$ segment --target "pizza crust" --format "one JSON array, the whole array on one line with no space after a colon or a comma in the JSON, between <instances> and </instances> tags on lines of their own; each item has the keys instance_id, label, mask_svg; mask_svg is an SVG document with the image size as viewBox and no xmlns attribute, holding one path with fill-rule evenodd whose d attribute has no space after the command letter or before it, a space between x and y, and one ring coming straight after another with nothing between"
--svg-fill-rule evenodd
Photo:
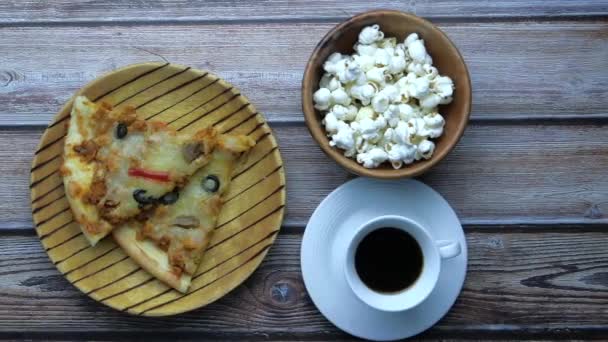
<instances>
[{"instance_id":1,"label":"pizza crust","mask_svg":"<svg viewBox=\"0 0 608 342\"><path fill-rule=\"evenodd\" d=\"M125 224L113 231L113 235L115 240L131 258L149 273L166 284L183 293L186 293L190 285L191 280L191 276L183 272L178 276L173 272L169 262L167 253L162 250L152 241L148 239L137 240L137 228L133 226L135 224Z\"/></svg>"},{"instance_id":2,"label":"pizza crust","mask_svg":"<svg viewBox=\"0 0 608 342\"><path fill-rule=\"evenodd\" d=\"M81 157L75 152L74 148L93 138L94 132L92 118L95 113L97 106L83 97L76 97L74 101L63 153L63 163L61 168L66 196L70 205L75 221L79 223L83 233L91 245L94 246L111 231L112 227L109 223L100 218L96 206L85 201L85 193L91 186L94 177L95 167L93 162Z\"/></svg>"}]
</instances>

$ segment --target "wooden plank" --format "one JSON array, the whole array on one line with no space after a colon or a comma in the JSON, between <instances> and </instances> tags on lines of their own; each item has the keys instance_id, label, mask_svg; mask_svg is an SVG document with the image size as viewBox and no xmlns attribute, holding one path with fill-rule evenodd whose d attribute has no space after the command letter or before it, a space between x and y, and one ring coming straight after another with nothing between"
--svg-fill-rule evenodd
<instances>
[{"instance_id":1,"label":"wooden plank","mask_svg":"<svg viewBox=\"0 0 608 342\"><path fill-rule=\"evenodd\" d=\"M69 284L50 262L36 236L3 236L0 243L0 328L3 333L41 334L62 333L88 338L104 333L143 332L157 337L184 334L207 336L248 336L259 339L296 337L319 340L348 338L320 315L306 294L300 273L299 248L302 236L283 232L262 265L246 283L221 300L203 309L169 318L143 318L119 313L91 300ZM511 231L505 226L498 232L487 233L476 229L466 232L469 255L468 272L464 289L452 310L439 324L422 336L433 338L479 338L495 336L548 337L559 333L563 337L607 336L608 274L608 236L602 231L554 233L551 226L528 233Z\"/></svg>"},{"instance_id":2,"label":"wooden plank","mask_svg":"<svg viewBox=\"0 0 608 342\"><path fill-rule=\"evenodd\" d=\"M584 124L574 125L563 124L527 125L500 123L473 123L468 129L454 151L433 170L421 179L444 195L465 223L499 224L504 223L608 223L608 181L605 176L605 167L608 163L608 145L605 125ZM303 124L273 126L285 164L288 194L285 224L289 226L305 224L316 206L330 192L352 176L328 159L315 144ZM0 130L0 146L5 146L0 152L0 173L5 178L0 184L0 228L22 227L29 230L32 224L28 188L30 161L40 135L40 130ZM60 207L44 206L63 194L59 177L51 177L48 181L59 187L33 205L45 217L51 217Z\"/></svg>"},{"instance_id":3,"label":"wooden plank","mask_svg":"<svg viewBox=\"0 0 608 342\"><path fill-rule=\"evenodd\" d=\"M0 27L0 46L3 52L0 77L0 125L46 125L54 114L76 90L99 75L121 66L133 63L164 58L172 62L210 70L233 83L272 121L301 121L300 85L303 69L314 46L335 23L297 23L179 25L105 26L83 27ZM468 64L473 84L473 119L494 119L595 117L608 118L608 73L597 71L605 69L608 58L608 24L603 20L586 22L448 23L440 25L460 48Z\"/></svg>"},{"instance_id":4,"label":"wooden plank","mask_svg":"<svg viewBox=\"0 0 608 342\"><path fill-rule=\"evenodd\" d=\"M472 2L463 0L419 1L382 0L371 3L363 0L344 2L332 2L319 0L307 1L302 0L243 1L168 0L151 2L144 5L131 1L97 1L81 3L65 0L44 1L27 0L0 3L0 23L81 22L124 22L135 21L140 22L169 21L218 21L263 20L293 20L345 18L360 12L380 8L389 8L414 13L418 15L433 18L462 18L479 17L483 18L522 17L528 18L541 17L558 18L580 16L594 16L605 15L608 11L608 1L554 1L548 2L539 0L522 2L515 0L487 3Z\"/></svg>"}]
</instances>

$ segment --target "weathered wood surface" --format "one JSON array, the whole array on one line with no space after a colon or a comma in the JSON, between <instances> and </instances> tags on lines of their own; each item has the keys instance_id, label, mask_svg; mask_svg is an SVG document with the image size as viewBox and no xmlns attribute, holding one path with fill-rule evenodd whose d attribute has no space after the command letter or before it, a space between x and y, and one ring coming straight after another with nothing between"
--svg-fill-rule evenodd
<instances>
[{"instance_id":1,"label":"weathered wood surface","mask_svg":"<svg viewBox=\"0 0 608 342\"><path fill-rule=\"evenodd\" d=\"M123 0L113 1L0 1L0 196L0 338L23 339L173 339L353 340L325 320L312 304L303 287L299 266L299 248L303 226L320 200L333 189L352 177L323 155L310 138L302 122L299 94L302 70L313 47L328 30L344 18L371 8L393 8L412 12L433 20L452 38L465 57L471 73L474 92L472 122L453 154L421 179L441 192L457 211L465 226L470 258L465 288L453 309L436 327L418 337L424 340L561 339L608 338L608 186L606 175L608 158L608 1L531 1L397 0L332 2L319 0L209 1L170 0L149 2ZM75 90L102 73L127 64L162 58L215 72L237 86L269 120L278 137L287 173L288 202L284 228L265 262L244 285L208 308L166 319L149 319L123 315L91 300L69 284L50 261L33 232L28 185L30 161L44 127ZM53 198L38 201L35 208Z\"/></svg>"},{"instance_id":2,"label":"weathered wood surface","mask_svg":"<svg viewBox=\"0 0 608 342\"><path fill-rule=\"evenodd\" d=\"M75 28L68 26L0 27L0 104L0 125L45 125L75 90L101 74L127 64L164 58L172 62L210 70L240 88L270 121L301 121L300 86L303 69L315 44L335 23L298 23L221 24L198 25L88 26ZM572 118L607 118L608 73L602 72L608 65L608 24L601 20L578 22L520 22L448 23L440 25L454 41L463 54L470 71L473 87L473 119Z\"/></svg>"},{"instance_id":3,"label":"weathered wood surface","mask_svg":"<svg viewBox=\"0 0 608 342\"><path fill-rule=\"evenodd\" d=\"M410 12L433 19L454 18L501 18L505 17L542 18L554 18L592 16L600 16L608 14L608 1L570 1L564 0L547 2L542 0L526 1L510 0L498 2L483 1L450 0L434 1L430 0L416 1L387 0L373 1L357 0L345 2L334 2L319 0L308 1L302 0L291 1L285 0L224 1L220 0L204 1L174 0L137 2L125 0L83 1L57 0L51 1L24 0L26 1L5 1L0 4L0 24L28 23L67 22L73 23L100 22L219 21L268 20L279 20L342 19L367 10L382 8L387 8Z\"/></svg>"},{"instance_id":4,"label":"weathered wood surface","mask_svg":"<svg viewBox=\"0 0 608 342\"><path fill-rule=\"evenodd\" d=\"M608 183L605 174L608 157L607 133L604 125L588 124L584 125L552 124L547 125L491 124L471 124L454 151L437 167L420 179L441 192L454 207L464 223L506 224L511 223L606 223ZM285 224L291 226L305 224L314 209L327 194L351 177L335 163L326 157L314 143L303 124L274 126L285 164L288 194ZM4 131L0 133L0 159L0 173L5 178L0 184L0 228L30 228L31 224L30 198L27 190L31 159L42 130L37 129ZM60 188L34 204L34 209L41 207L63 193ZM48 171L42 168L35 172L45 175ZM58 176L53 180L58 186L61 182ZM53 208L45 215L51 216Z\"/></svg>"},{"instance_id":5,"label":"weathered wood surface","mask_svg":"<svg viewBox=\"0 0 608 342\"><path fill-rule=\"evenodd\" d=\"M256 339L293 338L325 340L347 338L320 315L307 296L300 273L299 258L300 234L291 230L280 235L263 264L246 283L220 301L200 310L169 318L156 319L131 316L111 310L81 294L64 279L50 263L36 236L6 236L0 241L0 331L7 333L21 333L25 336L54 336L65 333L74 338L93 338L99 333L143 332L156 337L182 334L204 338L246 336ZM474 227L468 227L469 267L464 289L456 304L446 317L421 337L437 338L509 336L526 333L530 336L553 336L564 333L564 337L608 336L608 294L606 285L608 273L608 235L604 232L590 230L580 235L553 232L550 226L546 230L512 231L486 233Z\"/></svg>"}]
</instances>

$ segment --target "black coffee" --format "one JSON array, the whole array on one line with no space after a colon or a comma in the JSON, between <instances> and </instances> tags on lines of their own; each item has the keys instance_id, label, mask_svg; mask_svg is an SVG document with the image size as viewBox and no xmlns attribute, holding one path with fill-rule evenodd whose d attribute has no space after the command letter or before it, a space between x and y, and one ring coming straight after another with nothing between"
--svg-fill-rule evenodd
<instances>
[{"instance_id":1,"label":"black coffee","mask_svg":"<svg viewBox=\"0 0 608 342\"><path fill-rule=\"evenodd\" d=\"M378 292L398 292L413 284L419 276L423 266L423 258L421 248L415 239L408 233L397 228L385 227L373 231L362 239L355 252L355 268L361 280L371 289Z\"/></svg>"}]
</instances>

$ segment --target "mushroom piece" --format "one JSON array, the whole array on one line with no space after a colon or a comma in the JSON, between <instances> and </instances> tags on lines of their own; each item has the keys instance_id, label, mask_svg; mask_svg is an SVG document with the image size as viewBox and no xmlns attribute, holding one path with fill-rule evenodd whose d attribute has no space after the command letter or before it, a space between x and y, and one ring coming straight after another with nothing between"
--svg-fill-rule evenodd
<instances>
[{"instance_id":1,"label":"mushroom piece","mask_svg":"<svg viewBox=\"0 0 608 342\"><path fill-rule=\"evenodd\" d=\"M200 156L203 152L203 146L199 143L189 143L185 145L184 145L182 150L183 154L185 160L190 163Z\"/></svg>"},{"instance_id":2,"label":"mushroom piece","mask_svg":"<svg viewBox=\"0 0 608 342\"><path fill-rule=\"evenodd\" d=\"M185 216L179 216L174 219L173 222L174 225L184 228L194 228L199 227L200 223L199 219L193 216L187 216L183 215Z\"/></svg>"}]
</instances>

